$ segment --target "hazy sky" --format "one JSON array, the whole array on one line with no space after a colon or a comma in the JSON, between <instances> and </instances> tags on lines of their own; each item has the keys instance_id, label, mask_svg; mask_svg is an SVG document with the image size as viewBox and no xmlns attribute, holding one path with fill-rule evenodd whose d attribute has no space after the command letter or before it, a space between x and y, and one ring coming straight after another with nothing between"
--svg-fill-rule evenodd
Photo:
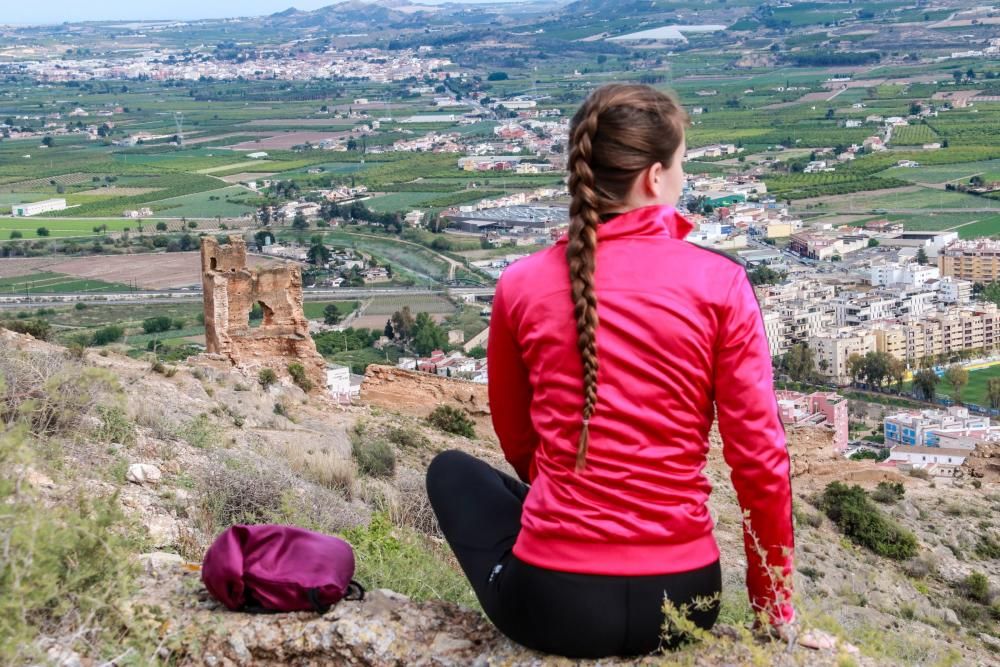
<instances>
[{"instance_id":1,"label":"hazy sky","mask_svg":"<svg viewBox=\"0 0 1000 667\"><path fill-rule=\"evenodd\" d=\"M77 0L40 0L28 1L4 0L0 16L0 23L27 24L48 24L69 21L150 19L182 19L215 18L262 15L284 10L291 6L305 11L336 3L334 0L147 0L138 2L134 0L98 0L90 2L81 2ZM438 4L444 0L423 0L423 4ZM475 2L483 0L450 0L456 2Z\"/></svg>"}]
</instances>

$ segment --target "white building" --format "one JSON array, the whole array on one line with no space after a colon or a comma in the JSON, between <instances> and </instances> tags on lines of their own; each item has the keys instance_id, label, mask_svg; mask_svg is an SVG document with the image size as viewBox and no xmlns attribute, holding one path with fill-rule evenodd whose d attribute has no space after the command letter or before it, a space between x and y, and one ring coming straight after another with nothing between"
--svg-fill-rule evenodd
<instances>
[{"instance_id":1,"label":"white building","mask_svg":"<svg viewBox=\"0 0 1000 667\"><path fill-rule=\"evenodd\" d=\"M268 153L263 151L248 153L246 157L253 159L260 159L268 157Z\"/></svg>"},{"instance_id":2,"label":"white building","mask_svg":"<svg viewBox=\"0 0 1000 667\"><path fill-rule=\"evenodd\" d=\"M873 265L870 270L870 283L874 286L904 285L914 287L920 287L932 280L940 278L940 270L935 266L918 264L914 262L903 264L895 262L888 262Z\"/></svg>"},{"instance_id":3,"label":"white building","mask_svg":"<svg viewBox=\"0 0 1000 667\"><path fill-rule=\"evenodd\" d=\"M892 448L888 461L918 469L923 469L934 476L953 476L956 469L962 464L969 453L969 450L938 447L914 446L900 446Z\"/></svg>"},{"instance_id":4,"label":"white building","mask_svg":"<svg viewBox=\"0 0 1000 667\"><path fill-rule=\"evenodd\" d=\"M337 400L341 402L349 402L353 398L355 394L351 379L350 369L346 366L329 364L326 369L326 382L329 393Z\"/></svg>"},{"instance_id":5,"label":"white building","mask_svg":"<svg viewBox=\"0 0 1000 667\"><path fill-rule=\"evenodd\" d=\"M943 303L950 304L966 304L971 302L973 282L956 278L949 276L938 279L936 285L938 289L939 298Z\"/></svg>"},{"instance_id":6,"label":"white building","mask_svg":"<svg viewBox=\"0 0 1000 667\"><path fill-rule=\"evenodd\" d=\"M14 217L28 217L48 212L63 210L67 208L67 204L65 199L49 199L25 204L17 204L12 206L12 213Z\"/></svg>"}]
</instances>

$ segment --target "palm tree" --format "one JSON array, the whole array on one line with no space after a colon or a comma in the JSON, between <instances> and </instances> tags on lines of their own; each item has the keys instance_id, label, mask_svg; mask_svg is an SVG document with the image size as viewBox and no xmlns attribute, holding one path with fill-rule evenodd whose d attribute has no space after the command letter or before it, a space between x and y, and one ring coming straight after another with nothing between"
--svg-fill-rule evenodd
<instances>
[{"instance_id":1,"label":"palm tree","mask_svg":"<svg viewBox=\"0 0 1000 667\"><path fill-rule=\"evenodd\" d=\"M996 378L990 378L987 382L987 396L990 402L991 409L1000 409L1000 377Z\"/></svg>"}]
</instances>

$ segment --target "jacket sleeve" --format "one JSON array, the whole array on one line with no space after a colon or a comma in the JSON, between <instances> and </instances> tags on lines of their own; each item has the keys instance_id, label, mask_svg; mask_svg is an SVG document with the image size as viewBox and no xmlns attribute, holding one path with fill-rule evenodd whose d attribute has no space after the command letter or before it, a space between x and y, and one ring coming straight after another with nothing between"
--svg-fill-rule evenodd
<instances>
[{"instance_id":1,"label":"jacket sleeve","mask_svg":"<svg viewBox=\"0 0 1000 667\"><path fill-rule=\"evenodd\" d=\"M723 307L715 350L714 387L724 458L731 468L731 477L743 515L744 541L747 560L747 588L754 612L765 612L773 625L794 621L794 611L791 603L794 542L791 507L790 462L773 386L772 362L760 307L745 271L741 270Z\"/></svg>"},{"instance_id":2,"label":"jacket sleeve","mask_svg":"<svg viewBox=\"0 0 1000 667\"><path fill-rule=\"evenodd\" d=\"M533 459L539 440L530 418L532 391L527 368L522 358L503 293L502 280L498 284L494 298L487 349L488 371L488 391L492 422L506 459L513 467L522 481L529 483L534 472Z\"/></svg>"}]
</instances>

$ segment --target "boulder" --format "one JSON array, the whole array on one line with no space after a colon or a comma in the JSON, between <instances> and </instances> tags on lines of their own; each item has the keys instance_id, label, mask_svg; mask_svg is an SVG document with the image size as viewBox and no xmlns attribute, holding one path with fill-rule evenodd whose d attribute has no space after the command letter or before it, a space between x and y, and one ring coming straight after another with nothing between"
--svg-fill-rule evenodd
<instances>
[{"instance_id":1,"label":"boulder","mask_svg":"<svg viewBox=\"0 0 1000 667\"><path fill-rule=\"evenodd\" d=\"M137 463L129 466L126 475L126 480L139 485L156 484L161 480L162 475L160 469L151 464L145 464Z\"/></svg>"}]
</instances>

